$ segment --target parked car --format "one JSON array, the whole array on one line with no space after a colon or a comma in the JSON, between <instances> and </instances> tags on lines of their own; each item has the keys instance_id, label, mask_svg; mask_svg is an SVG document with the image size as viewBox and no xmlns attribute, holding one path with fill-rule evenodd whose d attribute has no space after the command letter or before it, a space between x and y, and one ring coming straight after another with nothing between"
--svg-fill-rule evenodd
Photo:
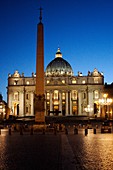
<instances>
[{"instance_id":1,"label":"parked car","mask_svg":"<svg viewBox=\"0 0 113 170\"><path fill-rule=\"evenodd\" d=\"M111 126L110 126L108 121L106 121L102 123L101 129L101 133L111 133L112 129Z\"/></svg>"}]
</instances>

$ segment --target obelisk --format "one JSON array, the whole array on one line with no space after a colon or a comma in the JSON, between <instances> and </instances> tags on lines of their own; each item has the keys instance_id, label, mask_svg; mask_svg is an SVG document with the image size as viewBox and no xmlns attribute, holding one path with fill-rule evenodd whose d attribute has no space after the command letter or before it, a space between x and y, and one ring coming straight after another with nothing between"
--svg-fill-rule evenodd
<instances>
[{"instance_id":1,"label":"obelisk","mask_svg":"<svg viewBox=\"0 0 113 170\"><path fill-rule=\"evenodd\" d=\"M36 56L36 80L35 97L34 109L35 113L35 122L39 123L43 123L45 122L44 107L44 34L42 20L42 8L40 8L40 18L39 16L40 21L37 26L37 39Z\"/></svg>"}]
</instances>

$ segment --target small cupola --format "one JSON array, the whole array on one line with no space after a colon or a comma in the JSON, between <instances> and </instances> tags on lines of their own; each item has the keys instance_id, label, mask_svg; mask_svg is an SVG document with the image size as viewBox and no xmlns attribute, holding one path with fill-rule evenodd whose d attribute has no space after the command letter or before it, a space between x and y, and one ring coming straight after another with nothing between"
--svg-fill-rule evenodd
<instances>
[{"instance_id":1,"label":"small cupola","mask_svg":"<svg viewBox=\"0 0 113 170\"><path fill-rule=\"evenodd\" d=\"M59 58L57 57L62 58L62 54L60 50L60 49L59 47L56 53L55 58Z\"/></svg>"}]
</instances>

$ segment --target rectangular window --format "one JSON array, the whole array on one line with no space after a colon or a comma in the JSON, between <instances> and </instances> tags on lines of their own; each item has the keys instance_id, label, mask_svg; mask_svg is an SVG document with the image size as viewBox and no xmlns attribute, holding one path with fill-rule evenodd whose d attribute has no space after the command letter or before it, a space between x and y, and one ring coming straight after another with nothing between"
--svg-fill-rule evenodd
<instances>
[{"instance_id":1,"label":"rectangular window","mask_svg":"<svg viewBox=\"0 0 113 170\"><path fill-rule=\"evenodd\" d=\"M77 100L77 91L72 91L72 98L73 100Z\"/></svg>"},{"instance_id":2,"label":"rectangular window","mask_svg":"<svg viewBox=\"0 0 113 170\"><path fill-rule=\"evenodd\" d=\"M56 89L54 92L54 99L57 100L58 100L58 91Z\"/></svg>"},{"instance_id":3,"label":"rectangular window","mask_svg":"<svg viewBox=\"0 0 113 170\"><path fill-rule=\"evenodd\" d=\"M47 100L51 99L50 98L50 93L47 93Z\"/></svg>"},{"instance_id":4,"label":"rectangular window","mask_svg":"<svg viewBox=\"0 0 113 170\"><path fill-rule=\"evenodd\" d=\"M65 93L62 93L62 100L65 100Z\"/></svg>"},{"instance_id":5,"label":"rectangular window","mask_svg":"<svg viewBox=\"0 0 113 170\"><path fill-rule=\"evenodd\" d=\"M26 99L29 99L29 94L26 94Z\"/></svg>"},{"instance_id":6,"label":"rectangular window","mask_svg":"<svg viewBox=\"0 0 113 170\"><path fill-rule=\"evenodd\" d=\"M94 98L97 99L99 98L99 95L98 91L94 91Z\"/></svg>"},{"instance_id":7,"label":"rectangular window","mask_svg":"<svg viewBox=\"0 0 113 170\"><path fill-rule=\"evenodd\" d=\"M26 107L26 113L28 113L28 107Z\"/></svg>"},{"instance_id":8,"label":"rectangular window","mask_svg":"<svg viewBox=\"0 0 113 170\"><path fill-rule=\"evenodd\" d=\"M83 99L86 99L86 93L84 91L83 95Z\"/></svg>"},{"instance_id":9,"label":"rectangular window","mask_svg":"<svg viewBox=\"0 0 113 170\"><path fill-rule=\"evenodd\" d=\"M18 93L14 93L14 100L18 100Z\"/></svg>"},{"instance_id":10,"label":"rectangular window","mask_svg":"<svg viewBox=\"0 0 113 170\"><path fill-rule=\"evenodd\" d=\"M98 83L98 78L94 78L94 83Z\"/></svg>"}]
</instances>

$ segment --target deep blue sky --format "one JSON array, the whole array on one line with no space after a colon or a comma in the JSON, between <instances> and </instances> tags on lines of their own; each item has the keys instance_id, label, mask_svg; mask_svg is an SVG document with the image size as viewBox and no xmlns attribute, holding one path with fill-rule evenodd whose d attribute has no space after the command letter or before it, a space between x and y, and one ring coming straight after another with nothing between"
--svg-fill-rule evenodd
<instances>
[{"instance_id":1,"label":"deep blue sky","mask_svg":"<svg viewBox=\"0 0 113 170\"><path fill-rule=\"evenodd\" d=\"M13 74L15 70L19 70L20 75L23 71L25 76L31 76L31 72L35 72L36 58L36 34L37 24L39 21L39 9L41 5L43 9L44 38L45 56L45 68L50 61L54 58L58 47L60 47L64 59L66 59L71 65L76 76L78 71L79 71L86 75L88 71L92 71L96 68L104 73L105 78L105 82L109 83L113 83L113 0L0 0L0 92L2 93L4 100L7 100L6 90L8 74L9 73Z\"/></svg>"}]
</instances>

